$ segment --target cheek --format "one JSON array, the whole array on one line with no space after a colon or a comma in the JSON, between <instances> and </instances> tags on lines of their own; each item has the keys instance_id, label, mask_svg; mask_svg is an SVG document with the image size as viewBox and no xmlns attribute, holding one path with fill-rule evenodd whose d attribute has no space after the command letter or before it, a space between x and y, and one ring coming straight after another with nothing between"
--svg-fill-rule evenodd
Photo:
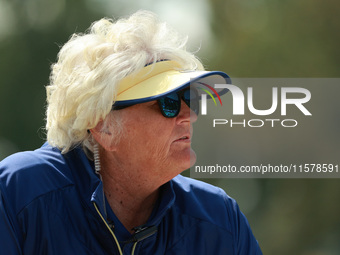
<instances>
[{"instance_id":1,"label":"cheek","mask_svg":"<svg viewBox=\"0 0 340 255\"><path fill-rule=\"evenodd\" d=\"M175 119L167 119L163 117L157 108L158 111L154 110L151 112L138 114L131 111L124 122L123 135L121 140L122 144L129 152L133 152L135 153L134 157L154 159L153 158L157 157L161 160L164 160L169 152L172 141L174 138L173 132L175 123Z\"/></svg>"},{"instance_id":2,"label":"cheek","mask_svg":"<svg viewBox=\"0 0 340 255\"><path fill-rule=\"evenodd\" d=\"M149 127L143 134L142 136L136 137L137 142L134 149L136 153L142 156L141 160L145 162L150 164L154 163L158 163L165 164L166 161L171 153L171 141L169 132L166 131L168 130L152 128Z\"/></svg>"},{"instance_id":3,"label":"cheek","mask_svg":"<svg viewBox=\"0 0 340 255\"><path fill-rule=\"evenodd\" d=\"M169 147L171 143L172 132L171 131L170 125L162 125L157 123L156 125L150 125L150 122L147 124L142 121L137 121L132 124L127 124L128 126L124 135L129 144L133 147L143 148L147 148L150 150L149 153L156 150L160 150L163 148Z\"/></svg>"},{"instance_id":4,"label":"cheek","mask_svg":"<svg viewBox=\"0 0 340 255\"><path fill-rule=\"evenodd\" d=\"M168 153L170 149L171 145L170 138L170 134L168 134L163 128L162 130L150 129L145 132L141 138L140 145L144 148L146 149L145 152L150 154L150 157L165 157Z\"/></svg>"}]
</instances>

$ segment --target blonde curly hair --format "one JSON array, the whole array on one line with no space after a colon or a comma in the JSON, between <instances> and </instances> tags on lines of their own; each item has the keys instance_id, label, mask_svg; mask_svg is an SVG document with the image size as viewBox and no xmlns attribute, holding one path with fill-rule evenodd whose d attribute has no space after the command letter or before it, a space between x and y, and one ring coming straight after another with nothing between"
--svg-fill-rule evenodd
<instances>
[{"instance_id":1,"label":"blonde curly hair","mask_svg":"<svg viewBox=\"0 0 340 255\"><path fill-rule=\"evenodd\" d=\"M183 37L165 23L160 21L154 13L147 11L139 11L129 17L115 21L105 18L93 23L85 34L73 34L69 40L60 50L57 62L53 64L50 79L50 84L46 86L47 98L46 123L47 137L49 144L59 148L64 154L76 146L81 145L90 151L94 151L91 133L87 131L95 127L99 121L104 120L105 126L114 124L116 131L116 139L124 128L120 123L119 113L110 114L112 106L115 100L116 92L120 81L127 76L142 69L147 63L153 63L162 59L174 60L178 62L183 69L197 70L203 70L203 66L196 56L186 50L187 37ZM109 121L105 121L110 113Z\"/></svg>"}]
</instances>

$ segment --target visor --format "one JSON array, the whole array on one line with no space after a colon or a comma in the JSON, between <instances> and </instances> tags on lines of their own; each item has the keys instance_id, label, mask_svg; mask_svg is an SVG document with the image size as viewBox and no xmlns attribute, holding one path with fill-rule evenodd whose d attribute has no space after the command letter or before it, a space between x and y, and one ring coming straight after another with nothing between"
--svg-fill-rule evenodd
<instances>
[{"instance_id":1,"label":"visor","mask_svg":"<svg viewBox=\"0 0 340 255\"><path fill-rule=\"evenodd\" d=\"M231 81L229 77L226 73L218 71L180 71L180 65L174 61L161 61L146 66L140 71L130 75L123 79L118 85L118 90L114 106L120 106L136 104L156 100L168 94L182 89L190 85L201 87L207 89L210 85L213 89L215 84L231 84ZM227 92L227 89L215 89L214 91L221 95ZM215 97L218 96L214 94Z\"/></svg>"}]
</instances>

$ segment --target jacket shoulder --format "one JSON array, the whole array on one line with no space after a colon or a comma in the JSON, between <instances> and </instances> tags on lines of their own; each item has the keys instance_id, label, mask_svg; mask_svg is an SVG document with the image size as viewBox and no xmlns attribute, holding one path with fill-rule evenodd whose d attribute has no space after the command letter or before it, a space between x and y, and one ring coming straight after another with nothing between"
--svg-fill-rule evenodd
<instances>
[{"instance_id":1,"label":"jacket shoulder","mask_svg":"<svg viewBox=\"0 0 340 255\"><path fill-rule=\"evenodd\" d=\"M173 179L173 184L176 195L176 205L182 212L198 219L212 223L225 228L231 231L231 223L235 220L234 218L238 210L238 206L235 200L229 196L220 188L204 182L179 175Z\"/></svg>"},{"instance_id":2,"label":"jacket shoulder","mask_svg":"<svg viewBox=\"0 0 340 255\"><path fill-rule=\"evenodd\" d=\"M8 157L0 162L0 187L2 195L6 197L6 199L14 203L14 210L17 212L36 198L50 192L73 184L71 173L60 151L49 146L46 146L34 151L19 152Z\"/></svg>"}]
</instances>

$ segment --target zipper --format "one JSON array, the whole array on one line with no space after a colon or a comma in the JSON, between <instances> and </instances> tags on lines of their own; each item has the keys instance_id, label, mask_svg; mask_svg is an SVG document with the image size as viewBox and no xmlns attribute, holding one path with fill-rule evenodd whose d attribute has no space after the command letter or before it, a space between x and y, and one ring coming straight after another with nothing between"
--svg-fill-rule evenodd
<instances>
[{"instance_id":1,"label":"zipper","mask_svg":"<svg viewBox=\"0 0 340 255\"><path fill-rule=\"evenodd\" d=\"M100 212L95 202L93 202L93 204L98 214L104 223L107 228L110 232L115 241L116 244L120 255L123 255L123 253L117 238L112 230ZM139 241L135 241L133 246L132 249L131 255L134 255L135 249L138 242Z\"/></svg>"}]
</instances>

